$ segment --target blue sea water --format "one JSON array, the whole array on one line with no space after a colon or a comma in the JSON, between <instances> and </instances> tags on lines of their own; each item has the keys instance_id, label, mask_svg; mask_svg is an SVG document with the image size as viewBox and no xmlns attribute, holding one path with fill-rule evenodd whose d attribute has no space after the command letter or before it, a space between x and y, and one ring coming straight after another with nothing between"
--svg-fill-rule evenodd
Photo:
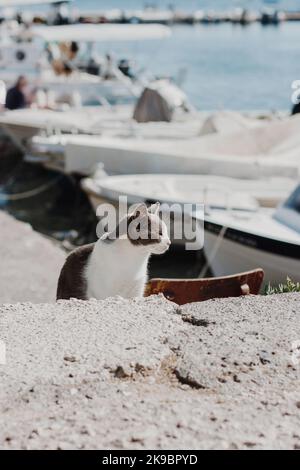
<instances>
[{"instance_id":1,"label":"blue sea water","mask_svg":"<svg viewBox=\"0 0 300 470\"><path fill-rule=\"evenodd\" d=\"M300 79L300 22L264 27L259 24L254 24L244 27L229 24L217 25L173 26L171 38L158 41L147 41L136 43L105 43L99 47L102 52L114 52L117 57L130 57L137 61L140 67L148 70L157 75L168 75L177 76L180 69L184 69L188 72L183 86L193 104L199 108L208 110L225 108L251 110L264 109L289 109L291 105L291 85L294 80ZM147 0L76 0L73 5L81 9L101 10L114 8L129 9L137 9L149 4L165 9L171 4L184 11L200 9L225 11L238 7L246 7L252 10L260 10L265 7L290 10L300 10L300 0Z\"/></svg>"}]
</instances>

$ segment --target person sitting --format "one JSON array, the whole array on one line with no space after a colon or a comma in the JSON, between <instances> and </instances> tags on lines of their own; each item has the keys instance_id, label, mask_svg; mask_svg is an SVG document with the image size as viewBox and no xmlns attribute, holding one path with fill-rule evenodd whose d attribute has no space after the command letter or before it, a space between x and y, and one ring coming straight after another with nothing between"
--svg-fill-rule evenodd
<instances>
[{"instance_id":1,"label":"person sitting","mask_svg":"<svg viewBox=\"0 0 300 470\"><path fill-rule=\"evenodd\" d=\"M128 59L121 59L118 64L118 67L121 72L127 77L132 79L134 78L134 74L132 72L131 65Z\"/></svg>"},{"instance_id":2,"label":"person sitting","mask_svg":"<svg viewBox=\"0 0 300 470\"><path fill-rule=\"evenodd\" d=\"M114 65L114 63L113 58L111 54L106 54L105 59L105 67L104 78L105 80L109 80L115 78Z\"/></svg>"},{"instance_id":3,"label":"person sitting","mask_svg":"<svg viewBox=\"0 0 300 470\"><path fill-rule=\"evenodd\" d=\"M292 115L294 115L300 113L300 102L296 103L295 103L292 109L291 114Z\"/></svg>"},{"instance_id":4,"label":"person sitting","mask_svg":"<svg viewBox=\"0 0 300 470\"><path fill-rule=\"evenodd\" d=\"M25 90L28 84L27 80L24 76L20 76L17 81L15 85L7 91L5 105L6 109L13 110L25 108L27 106L27 102L25 94Z\"/></svg>"}]
</instances>

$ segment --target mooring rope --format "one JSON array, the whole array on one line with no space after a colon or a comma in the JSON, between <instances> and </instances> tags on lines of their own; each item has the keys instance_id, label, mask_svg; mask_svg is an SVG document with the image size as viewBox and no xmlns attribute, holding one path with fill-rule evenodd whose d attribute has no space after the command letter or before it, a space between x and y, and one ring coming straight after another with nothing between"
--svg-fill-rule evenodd
<instances>
[{"instance_id":1,"label":"mooring rope","mask_svg":"<svg viewBox=\"0 0 300 470\"><path fill-rule=\"evenodd\" d=\"M53 179L49 182L38 187L34 189L20 193L12 194L8 194L0 193L0 201L15 201L30 198L38 195L43 192L47 191L50 187L54 186L64 175L58 175L57 177Z\"/></svg>"},{"instance_id":2,"label":"mooring rope","mask_svg":"<svg viewBox=\"0 0 300 470\"><path fill-rule=\"evenodd\" d=\"M209 255L208 257L207 255L207 260L200 273L198 277L203 278L206 274L208 270L208 268L211 268L211 265L217 254L221 244L227 231L228 227L224 225L220 231L217 237L217 239Z\"/></svg>"}]
</instances>

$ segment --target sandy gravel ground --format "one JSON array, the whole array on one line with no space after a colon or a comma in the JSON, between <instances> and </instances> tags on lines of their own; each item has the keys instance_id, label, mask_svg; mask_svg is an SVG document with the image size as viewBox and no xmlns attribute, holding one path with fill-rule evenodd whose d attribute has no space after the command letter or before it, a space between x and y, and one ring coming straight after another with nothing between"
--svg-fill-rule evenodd
<instances>
[{"instance_id":1,"label":"sandy gravel ground","mask_svg":"<svg viewBox=\"0 0 300 470\"><path fill-rule=\"evenodd\" d=\"M65 258L65 253L56 246L50 241L36 232L33 231L30 225L17 221L0 210L0 303L10 302L29 301L36 303L41 302L55 302L56 286L58 277Z\"/></svg>"},{"instance_id":2,"label":"sandy gravel ground","mask_svg":"<svg viewBox=\"0 0 300 470\"><path fill-rule=\"evenodd\" d=\"M268 297L252 297L210 301L180 308L160 297L128 301L117 297L100 302L62 301L56 304L22 304L0 306L0 338L6 344L6 365L0 365L0 405L1 409L0 448L51 449L89 448L122 449L151 448L225 449L300 448L300 367L297 360L297 351L293 351L293 341L300 340L300 294L287 294Z\"/></svg>"}]
</instances>

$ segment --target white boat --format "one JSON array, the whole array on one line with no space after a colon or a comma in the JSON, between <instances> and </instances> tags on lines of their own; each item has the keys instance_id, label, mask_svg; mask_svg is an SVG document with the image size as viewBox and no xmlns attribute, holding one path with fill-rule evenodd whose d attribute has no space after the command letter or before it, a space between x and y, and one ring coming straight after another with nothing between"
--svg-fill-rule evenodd
<instances>
[{"instance_id":1,"label":"white boat","mask_svg":"<svg viewBox=\"0 0 300 470\"><path fill-rule=\"evenodd\" d=\"M44 92L48 100L53 101L53 94L57 100L68 94L70 103L75 100L74 96L76 92L76 100L80 100L82 104L96 104L104 100L115 103L121 100L127 100L134 99L139 96L147 79L140 76L132 77L122 72L119 64L115 63L111 56L99 57L93 49L95 43L109 41L140 41L161 39L167 37L171 34L170 28L160 25L116 25L106 24L100 25L84 24L73 24L75 25L52 26L33 26L29 28L18 26L16 31L9 34L5 30L2 36L0 32L0 78L8 86L15 82L18 75L26 75L34 87ZM76 52L72 52L69 45L76 42Z\"/></svg>"},{"instance_id":2,"label":"white boat","mask_svg":"<svg viewBox=\"0 0 300 470\"><path fill-rule=\"evenodd\" d=\"M159 175L153 174L135 175L105 176L101 172L92 177L81 180L82 187L87 194L95 210L104 201L111 202L117 204L121 196L126 196L129 204L144 202L159 201L168 205L177 204L181 206L185 204L203 204L211 208L255 211L259 205L266 207L275 207L287 197L295 186L296 182L289 178L265 178L258 180L243 180L225 177L206 175L179 175L163 174Z\"/></svg>"},{"instance_id":3,"label":"white boat","mask_svg":"<svg viewBox=\"0 0 300 470\"><path fill-rule=\"evenodd\" d=\"M281 176L295 178L299 177L300 161L298 152L300 116L296 115L283 120L264 124L260 127L251 128L232 133L222 133L200 136L187 130L192 128L190 122L165 124L166 135L159 131L161 124L156 123L134 126L124 131L104 132L101 136L73 135L39 137L33 141L33 153L41 154L40 150L51 156L51 164L69 173L78 173L84 175L91 175L100 161L108 174L166 173L179 174L209 174L248 179L256 179L272 176ZM151 128L151 133L145 130ZM55 153L59 147L59 153Z\"/></svg>"},{"instance_id":4,"label":"white boat","mask_svg":"<svg viewBox=\"0 0 300 470\"><path fill-rule=\"evenodd\" d=\"M210 268L216 276L228 275L261 267L265 272L265 281L277 284L286 281L288 276L294 281L300 282L300 186L298 185L286 202L275 210L260 208L255 212L247 212L212 209L205 215L205 225L204 249L207 260L207 264L200 275L204 276L206 269ZM202 213L198 218L203 219Z\"/></svg>"},{"instance_id":5,"label":"white boat","mask_svg":"<svg viewBox=\"0 0 300 470\"><path fill-rule=\"evenodd\" d=\"M125 125L129 126L132 119L132 105L118 105L110 106L104 105L102 106L91 106L64 108L54 110L34 108L29 108L10 111L5 111L0 114L0 124L10 135L15 140L22 146L26 147L26 143L33 137L41 134L45 137L58 135L59 137L63 134L73 134L80 133L100 135L104 131L122 129ZM40 141L37 136L36 142Z\"/></svg>"},{"instance_id":6,"label":"white boat","mask_svg":"<svg viewBox=\"0 0 300 470\"><path fill-rule=\"evenodd\" d=\"M41 109L35 106L33 107L0 113L0 125L17 139L29 139L36 135L50 136L49 145L63 134L102 135L124 138L140 136L145 137L161 138L190 137L197 135L206 113L199 113L191 107L185 94L175 85L168 80L168 79L154 81L146 87L136 104L117 104L112 106L105 102L100 106L82 106L66 107L64 103L55 103L55 109ZM150 93L152 89L162 103L163 111L153 113L153 94L145 100L145 94ZM36 142L42 141L37 137ZM48 142L44 139L45 144Z\"/></svg>"},{"instance_id":7,"label":"white boat","mask_svg":"<svg viewBox=\"0 0 300 470\"><path fill-rule=\"evenodd\" d=\"M33 137L29 151L31 156L43 161L45 165L70 173L89 175L93 173L98 163L103 163L107 174L165 173L180 174L210 174L248 179L259 179L265 176L281 176L295 178L299 175L300 162L298 151L300 116L296 116L268 121L242 116L237 113L219 113L213 120L206 113L192 112L182 112L183 105L174 114L172 122L136 122L133 118L133 108L127 107L107 108L101 107L90 109L76 108L76 116L73 111L23 110L0 114L0 124L16 137ZM180 103L185 106L185 99L180 95ZM175 87L166 81L165 88ZM155 83L150 87L160 86Z\"/></svg>"},{"instance_id":8,"label":"white boat","mask_svg":"<svg viewBox=\"0 0 300 470\"><path fill-rule=\"evenodd\" d=\"M43 5L48 5L54 10L60 9L58 7L69 3L73 0L0 0L0 6L1 16L5 21L10 20L15 18L18 13L22 12L24 14L26 11L26 19L30 18L31 21L33 18L33 13L32 9L24 11L24 8L29 7L35 7L33 6L39 7Z\"/></svg>"},{"instance_id":9,"label":"white boat","mask_svg":"<svg viewBox=\"0 0 300 470\"><path fill-rule=\"evenodd\" d=\"M61 0L62 1L56 0L0 0L0 8L22 7L29 6L38 5L49 4L49 5L53 4L64 3L64 1L67 3L70 0Z\"/></svg>"},{"instance_id":10,"label":"white boat","mask_svg":"<svg viewBox=\"0 0 300 470\"><path fill-rule=\"evenodd\" d=\"M100 215L101 209L106 211L107 204L113 205L117 212L122 214L127 213L128 206L140 202L148 204L159 201L161 202L160 210L165 221L168 225L170 237L174 246L184 247L185 243L197 242L197 248L203 247L203 231L201 235L193 220L191 215L198 207L208 204L213 207L231 207L232 210L255 211L258 204L257 200L245 191L242 184L239 185L237 181L231 181L231 179L189 175L176 176L172 175L150 175L106 176L100 167L93 178L86 178L82 180L82 188L87 194L97 214ZM182 213L186 213L183 222Z\"/></svg>"}]
</instances>

